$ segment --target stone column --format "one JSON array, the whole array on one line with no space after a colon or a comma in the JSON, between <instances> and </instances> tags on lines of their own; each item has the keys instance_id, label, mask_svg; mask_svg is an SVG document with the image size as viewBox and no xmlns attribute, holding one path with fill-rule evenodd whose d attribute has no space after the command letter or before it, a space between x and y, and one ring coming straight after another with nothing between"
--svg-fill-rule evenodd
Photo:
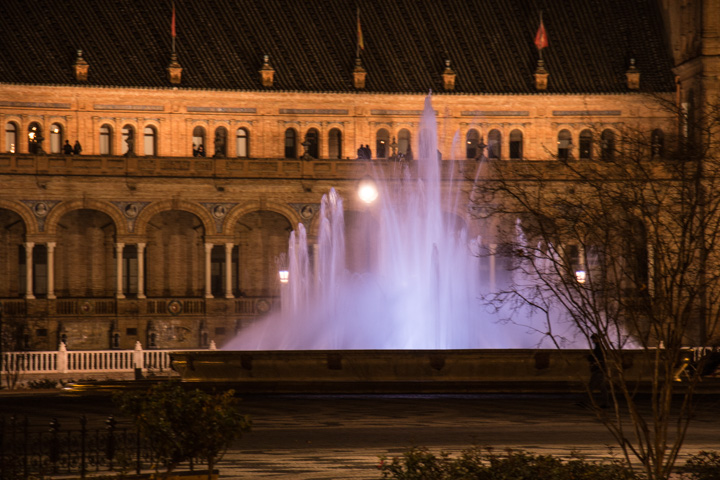
<instances>
[{"instance_id":1,"label":"stone column","mask_svg":"<svg viewBox=\"0 0 720 480\"><path fill-rule=\"evenodd\" d=\"M138 298L141 299L147 298L144 292L144 278L145 274L144 269L144 250L147 244L143 243L138 243L137 246L138 275Z\"/></svg>"},{"instance_id":2,"label":"stone column","mask_svg":"<svg viewBox=\"0 0 720 480\"><path fill-rule=\"evenodd\" d=\"M232 255L233 243L225 243L225 298L233 298L232 287Z\"/></svg>"},{"instance_id":3,"label":"stone column","mask_svg":"<svg viewBox=\"0 0 720 480\"><path fill-rule=\"evenodd\" d=\"M214 298L212 294L211 281L211 256L212 250L214 245L210 243L205 243L205 298Z\"/></svg>"},{"instance_id":4,"label":"stone column","mask_svg":"<svg viewBox=\"0 0 720 480\"><path fill-rule=\"evenodd\" d=\"M33 254L34 242L25 242L24 245L25 249L26 263L26 290L25 299L34 299L35 297L33 294Z\"/></svg>"},{"instance_id":5,"label":"stone column","mask_svg":"<svg viewBox=\"0 0 720 480\"><path fill-rule=\"evenodd\" d=\"M54 251L56 246L56 242L47 242L46 246L47 248L47 269L48 267L47 276L47 299L56 299L56 295L54 293Z\"/></svg>"},{"instance_id":6,"label":"stone column","mask_svg":"<svg viewBox=\"0 0 720 480\"><path fill-rule=\"evenodd\" d=\"M116 299L124 299L125 297L123 293L122 282L123 267L122 260L124 245L124 243L115 243L116 251L116 282L117 286L116 293Z\"/></svg>"}]
</instances>

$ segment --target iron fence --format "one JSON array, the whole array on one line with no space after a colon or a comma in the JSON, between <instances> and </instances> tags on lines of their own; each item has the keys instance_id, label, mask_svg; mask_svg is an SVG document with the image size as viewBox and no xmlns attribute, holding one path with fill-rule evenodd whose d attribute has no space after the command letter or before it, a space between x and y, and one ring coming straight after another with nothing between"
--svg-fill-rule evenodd
<instances>
[{"instance_id":1,"label":"iron fence","mask_svg":"<svg viewBox=\"0 0 720 480\"><path fill-rule=\"evenodd\" d=\"M15 480L56 476L76 476L83 478L90 474L102 472L119 474L130 473L140 474L143 469L155 468L157 462L137 429L130 425L120 424L111 416L104 421L104 426L89 428L87 418L80 417L77 427L67 428L56 419L52 419L46 427L39 425L31 425L27 417L21 418L13 416L8 418L0 417L0 479L5 480ZM192 461L189 468L193 469Z\"/></svg>"}]
</instances>

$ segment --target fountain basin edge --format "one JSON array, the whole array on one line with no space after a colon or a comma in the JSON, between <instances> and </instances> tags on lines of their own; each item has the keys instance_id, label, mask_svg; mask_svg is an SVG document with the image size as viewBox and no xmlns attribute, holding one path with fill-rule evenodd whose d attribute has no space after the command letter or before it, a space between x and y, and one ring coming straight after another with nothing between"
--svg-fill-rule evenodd
<instances>
[{"instance_id":1,"label":"fountain basin edge","mask_svg":"<svg viewBox=\"0 0 720 480\"><path fill-rule=\"evenodd\" d=\"M479 350L355 350L187 351L170 353L172 368L179 373L183 382L214 385L234 389L240 393L417 393L540 392L581 392L589 377L588 350L526 349L483 349ZM628 373L642 380L642 351L628 351Z\"/></svg>"}]
</instances>

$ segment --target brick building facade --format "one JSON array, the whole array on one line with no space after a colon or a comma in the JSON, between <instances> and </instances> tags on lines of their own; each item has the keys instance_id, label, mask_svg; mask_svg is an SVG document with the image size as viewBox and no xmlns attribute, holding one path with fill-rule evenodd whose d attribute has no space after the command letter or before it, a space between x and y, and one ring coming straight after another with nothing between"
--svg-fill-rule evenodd
<instances>
[{"instance_id":1,"label":"brick building facade","mask_svg":"<svg viewBox=\"0 0 720 480\"><path fill-rule=\"evenodd\" d=\"M579 2L576 11L547 4L543 18L551 40L540 66L532 39L538 24L535 6L524 0L498 10L497 24L464 23L463 9L482 11L483 3L449 2L441 13L431 1L363 5L361 17L365 48L356 56L357 17L337 2L288 2L286 11L253 7L242 2L176 2L176 14L168 6L128 2L128 13L110 2L75 1L53 8L56 21L21 12L11 4L1 7L0 112L4 133L0 139L0 292L5 320L23 319L23 349L54 349L62 340L72 349L131 348L137 340L149 347L192 348L224 343L250 321L278 305L277 255L287 250L289 232L303 222L314 242L321 196L334 187L346 201L349 238L356 238L365 207L355 195L359 180L379 169L390 179L405 167L415 171L419 120L425 95L432 89L447 191L468 190L483 150L491 161L599 161L605 155L622 154L621 132L629 128L669 136L679 129L675 115L659 106L658 98L697 109L718 95L720 14L718 0L694 2L612 2L607 11L595 11L592 2ZM477 228L466 208L449 205L445 209L472 230ZM171 54L169 24L177 13L177 50ZM349 243L349 265L360 263L363 247ZM206 11L229 8L238 14L235 20L213 16ZM357 159L360 145L370 145L372 160ZM79 142L80 155L64 154L63 146ZM606 37L599 37L596 17L605 19ZM547 87L543 87L541 65L549 75ZM71 30L53 21L70 22Z\"/></svg>"}]
</instances>

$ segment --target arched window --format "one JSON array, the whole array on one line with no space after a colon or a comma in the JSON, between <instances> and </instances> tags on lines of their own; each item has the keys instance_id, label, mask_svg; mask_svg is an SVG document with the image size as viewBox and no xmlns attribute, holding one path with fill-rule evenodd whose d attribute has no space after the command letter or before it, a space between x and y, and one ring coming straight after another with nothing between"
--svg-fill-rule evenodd
<instances>
[{"instance_id":1,"label":"arched window","mask_svg":"<svg viewBox=\"0 0 720 480\"><path fill-rule=\"evenodd\" d=\"M591 130L587 129L581 131L579 137L579 153L580 159L584 159L589 160L592 158L593 142L593 135Z\"/></svg>"},{"instance_id":2,"label":"arched window","mask_svg":"<svg viewBox=\"0 0 720 480\"><path fill-rule=\"evenodd\" d=\"M17 136L18 126L13 122L9 122L6 124L5 139L5 151L11 153L15 153L17 146Z\"/></svg>"},{"instance_id":3,"label":"arched window","mask_svg":"<svg viewBox=\"0 0 720 480\"><path fill-rule=\"evenodd\" d=\"M466 159L473 159L477 158L479 154L482 154L482 152L478 152L478 147L480 139L480 135L476 129L471 129L467 132L466 139Z\"/></svg>"},{"instance_id":4,"label":"arched window","mask_svg":"<svg viewBox=\"0 0 720 480\"><path fill-rule=\"evenodd\" d=\"M377 131L376 136L376 158L380 159L384 159L388 157L389 153L390 138L388 130L382 128Z\"/></svg>"},{"instance_id":5,"label":"arched window","mask_svg":"<svg viewBox=\"0 0 720 480\"><path fill-rule=\"evenodd\" d=\"M563 129L558 133L557 144L557 152L558 158L562 160L566 160L570 158L571 151L572 145L572 140L571 133L568 129Z\"/></svg>"},{"instance_id":6,"label":"arched window","mask_svg":"<svg viewBox=\"0 0 720 480\"><path fill-rule=\"evenodd\" d=\"M500 131L496 129L494 129L489 132L488 137L488 158L493 159L498 159L502 158L501 151L501 143L502 139Z\"/></svg>"},{"instance_id":7,"label":"arched window","mask_svg":"<svg viewBox=\"0 0 720 480\"><path fill-rule=\"evenodd\" d=\"M606 128L601 134L601 159L604 161L610 161L614 160L615 156L616 143L615 134L612 130Z\"/></svg>"},{"instance_id":8,"label":"arched window","mask_svg":"<svg viewBox=\"0 0 720 480\"><path fill-rule=\"evenodd\" d=\"M55 154L62 153L63 145L63 131L61 125L57 123L53 123L50 128L50 148L51 153Z\"/></svg>"},{"instance_id":9,"label":"arched window","mask_svg":"<svg viewBox=\"0 0 720 480\"><path fill-rule=\"evenodd\" d=\"M249 135L248 131L244 128L239 128L236 132L236 145L237 157L245 158L249 157Z\"/></svg>"},{"instance_id":10,"label":"arched window","mask_svg":"<svg viewBox=\"0 0 720 480\"><path fill-rule=\"evenodd\" d=\"M99 151L100 155L112 155L112 126L105 124L100 127L99 147Z\"/></svg>"},{"instance_id":11,"label":"arched window","mask_svg":"<svg viewBox=\"0 0 720 480\"><path fill-rule=\"evenodd\" d=\"M660 157L664 157L664 132L660 129L654 129L651 135L651 154L652 158Z\"/></svg>"},{"instance_id":12,"label":"arched window","mask_svg":"<svg viewBox=\"0 0 720 480\"><path fill-rule=\"evenodd\" d=\"M408 159L412 160L411 135L410 131L407 129L401 129L398 133L398 152L406 157L411 157Z\"/></svg>"},{"instance_id":13,"label":"arched window","mask_svg":"<svg viewBox=\"0 0 720 480\"><path fill-rule=\"evenodd\" d=\"M342 133L340 129L334 128L329 131L328 138L328 148L329 158L334 159L338 159L342 158Z\"/></svg>"},{"instance_id":14,"label":"arched window","mask_svg":"<svg viewBox=\"0 0 720 480\"><path fill-rule=\"evenodd\" d=\"M510 159L518 160L523 158L523 134L521 130L515 129L510 132L509 141L509 153Z\"/></svg>"},{"instance_id":15,"label":"arched window","mask_svg":"<svg viewBox=\"0 0 720 480\"><path fill-rule=\"evenodd\" d=\"M144 129L144 155L149 156L155 156L157 153L157 146L156 142L157 140L157 136L155 127L151 126L146 126Z\"/></svg>"},{"instance_id":16,"label":"arched window","mask_svg":"<svg viewBox=\"0 0 720 480\"><path fill-rule=\"evenodd\" d=\"M44 138L41 126L36 122L32 122L28 127L28 152L32 154L36 154L43 153L43 144Z\"/></svg>"},{"instance_id":17,"label":"arched window","mask_svg":"<svg viewBox=\"0 0 720 480\"><path fill-rule=\"evenodd\" d=\"M305 141L310 145L307 145L307 152L311 157L316 159L319 158L319 134L317 129L312 128L307 131L305 137Z\"/></svg>"},{"instance_id":18,"label":"arched window","mask_svg":"<svg viewBox=\"0 0 720 480\"><path fill-rule=\"evenodd\" d=\"M220 126L215 130L214 141L214 152L213 157L218 158L225 158L226 154L228 133L226 128L224 126Z\"/></svg>"},{"instance_id":19,"label":"arched window","mask_svg":"<svg viewBox=\"0 0 720 480\"><path fill-rule=\"evenodd\" d=\"M285 132L285 158L297 158L297 149L296 145L297 141L297 135L296 131L292 128L288 128Z\"/></svg>"},{"instance_id":20,"label":"arched window","mask_svg":"<svg viewBox=\"0 0 720 480\"><path fill-rule=\"evenodd\" d=\"M205 141L206 133L204 128L200 126L196 126L193 130L192 138L193 148L193 156L206 156Z\"/></svg>"},{"instance_id":21,"label":"arched window","mask_svg":"<svg viewBox=\"0 0 720 480\"><path fill-rule=\"evenodd\" d=\"M134 128L130 125L125 125L122 130L122 155L134 155L136 151L135 146L135 132Z\"/></svg>"}]
</instances>

